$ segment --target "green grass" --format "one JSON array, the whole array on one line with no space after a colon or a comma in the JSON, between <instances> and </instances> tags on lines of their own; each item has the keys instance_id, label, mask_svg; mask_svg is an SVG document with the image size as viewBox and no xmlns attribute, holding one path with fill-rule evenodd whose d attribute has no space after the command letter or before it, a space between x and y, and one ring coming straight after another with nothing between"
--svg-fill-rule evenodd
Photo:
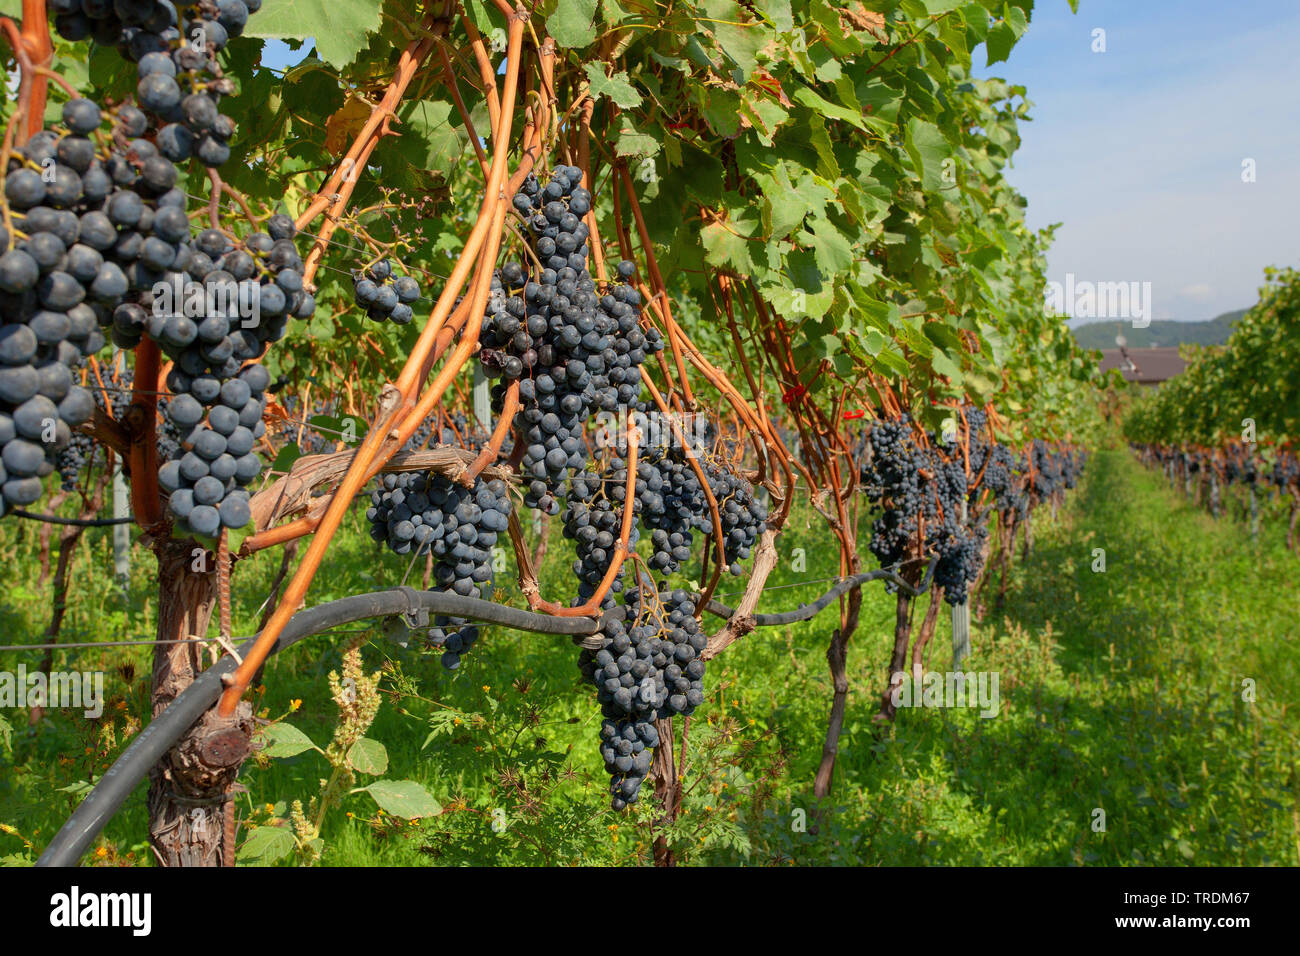
<instances>
[{"instance_id":1,"label":"green grass","mask_svg":"<svg viewBox=\"0 0 1300 956\"><path fill-rule=\"evenodd\" d=\"M1035 551L1014 569L1006 608L973 625L973 654L962 669L999 673L1002 708L992 720L958 710L905 710L884 729L872 720L884 681L895 603L878 584L868 586L849 658L850 698L831 797L818 808L810 795L831 699L824 651L837 617L832 609L805 625L754 632L708 667L706 703L691 721L685 812L670 836L683 862L706 864L1099 864L1294 865L1300 861L1300 806L1297 802L1299 676L1288 639L1294 637L1297 557L1285 551L1276 519L1254 543L1238 521L1205 516L1120 450L1100 451L1056 520L1038 515ZM489 631L455 675L376 636L363 650L368 670L384 668L385 703L368 735L387 745L390 779L415 779L439 800L445 812L411 826L379 816L368 794L354 794L327 817L325 865L623 864L649 861L651 800L626 816L610 813L594 737L599 718L592 690L580 682L567 638ZM58 790L104 771L146 711L147 651L95 651L57 659L108 669L106 682L121 704L97 724L59 712L33 727L11 710L9 745L0 738L0 822L14 826L40 850L77 801ZM336 722L325 675L340 665L341 638L321 637L298 646L269 665L258 708L274 719L305 702L289 720L324 747ZM107 568L106 533L89 532L66 629L112 636L152 633L151 558L137 551L129 606L91 568ZM835 556L814 516L797 511L779 545L784 560L761 607L779 611L817 595L826 585L785 586L835 574ZM311 752L247 767L241 814L254 826L283 817L290 802L317 794L326 761ZM378 553L353 517L319 577L308 603L398 583L407 565L396 556ZM148 856L142 787L101 838L102 863L138 863ZM236 631L249 632L279 559L265 554L237 569ZM0 616L8 635L36 635L43 627L50 599L34 583L7 595ZM0 525L0 555L35 582L34 529ZM542 575L545 594L565 592L569 557L554 539ZM928 664L948 671L952 655L945 612ZM24 855L20 838L0 833L0 854ZM508 572L499 576L502 600L522 605ZM1093 573L1095 548L1105 549L1106 571ZM807 568L787 570L799 547ZM1105 811L1105 832L1093 830L1096 810ZM1255 701L1242 700L1246 680L1253 681Z\"/></svg>"}]
</instances>

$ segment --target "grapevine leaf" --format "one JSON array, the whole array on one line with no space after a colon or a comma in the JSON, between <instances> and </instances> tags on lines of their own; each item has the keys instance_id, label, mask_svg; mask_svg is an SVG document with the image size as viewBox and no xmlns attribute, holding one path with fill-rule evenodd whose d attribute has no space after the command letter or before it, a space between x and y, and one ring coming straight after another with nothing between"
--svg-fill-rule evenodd
<instances>
[{"instance_id":1,"label":"grapevine leaf","mask_svg":"<svg viewBox=\"0 0 1300 956\"><path fill-rule=\"evenodd\" d=\"M615 143L615 153L620 156L635 156L652 157L659 152L660 145L653 135L635 129L624 115L622 124Z\"/></svg>"},{"instance_id":2,"label":"grapevine leaf","mask_svg":"<svg viewBox=\"0 0 1300 956\"><path fill-rule=\"evenodd\" d=\"M937 190L943 185L944 161L951 156L951 148L947 139L934 124L914 117L907 124L906 149L915 170L922 180L922 187L927 190Z\"/></svg>"},{"instance_id":3,"label":"grapevine leaf","mask_svg":"<svg viewBox=\"0 0 1300 956\"><path fill-rule=\"evenodd\" d=\"M793 21L791 0L761 0L753 5L755 12L766 20L779 32L787 32L793 29Z\"/></svg>"},{"instance_id":4,"label":"grapevine leaf","mask_svg":"<svg viewBox=\"0 0 1300 956\"><path fill-rule=\"evenodd\" d=\"M303 454L299 445L294 441L285 444L277 455L271 467L271 472L287 473L298 458Z\"/></svg>"},{"instance_id":5,"label":"grapevine leaf","mask_svg":"<svg viewBox=\"0 0 1300 956\"><path fill-rule=\"evenodd\" d=\"M266 0L260 12L249 20L243 35L254 37L302 40L314 39L320 60L339 69L348 65L367 44L368 35L379 29L382 21L380 5L368 0Z\"/></svg>"},{"instance_id":6,"label":"grapevine leaf","mask_svg":"<svg viewBox=\"0 0 1300 956\"><path fill-rule=\"evenodd\" d=\"M801 87L793 96L794 101L811 108L820 115L844 121L863 131L867 129L860 112L845 107L831 102L822 97L808 87Z\"/></svg>"},{"instance_id":7,"label":"grapevine leaf","mask_svg":"<svg viewBox=\"0 0 1300 956\"><path fill-rule=\"evenodd\" d=\"M986 39L987 57L986 67L1007 59L1013 46L1023 34L1027 26L1027 20L1023 10L1017 6L1003 4L1003 20L991 28Z\"/></svg>"},{"instance_id":8,"label":"grapevine leaf","mask_svg":"<svg viewBox=\"0 0 1300 956\"><path fill-rule=\"evenodd\" d=\"M743 23L740 4L728 2L715 2L705 5L710 19L702 25L711 30L719 47L736 65L740 74L738 82L747 83L757 66L757 56L770 39L769 34L760 23Z\"/></svg>"},{"instance_id":9,"label":"grapevine leaf","mask_svg":"<svg viewBox=\"0 0 1300 956\"><path fill-rule=\"evenodd\" d=\"M622 109L630 109L640 105L642 101L641 96L632 85L626 73L616 72L608 76L601 62L587 64L585 71L589 81L591 94L594 99L606 96Z\"/></svg>"},{"instance_id":10,"label":"grapevine leaf","mask_svg":"<svg viewBox=\"0 0 1300 956\"><path fill-rule=\"evenodd\" d=\"M701 242L704 247L706 261L715 266L730 268L741 274L749 274L753 268L753 262L750 256L748 240L736 233L730 224L718 222L705 226L700 233Z\"/></svg>"},{"instance_id":11,"label":"grapevine leaf","mask_svg":"<svg viewBox=\"0 0 1300 956\"><path fill-rule=\"evenodd\" d=\"M487 35L497 28L492 19L485 0L465 0L464 8L467 15L481 33Z\"/></svg>"},{"instance_id":12,"label":"grapevine leaf","mask_svg":"<svg viewBox=\"0 0 1300 956\"><path fill-rule=\"evenodd\" d=\"M460 123L459 114L451 102L425 100L405 104L397 111L406 135L386 139L385 143L391 143L388 149L377 153L377 164L382 166L388 180L390 167L396 162L406 167L413 182L432 172L443 178L451 175L468 143L468 135Z\"/></svg>"},{"instance_id":13,"label":"grapevine leaf","mask_svg":"<svg viewBox=\"0 0 1300 956\"><path fill-rule=\"evenodd\" d=\"M695 92L700 104L701 112L712 130L718 135L724 138L732 138L738 133L740 126L740 97L736 92L718 87L702 87Z\"/></svg>"},{"instance_id":14,"label":"grapevine leaf","mask_svg":"<svg viewBox=\"0 0 1300 956\"><path fill-rule=\"evenodd\" d=\"M546 20L546 31L561 48L580 49L592 43L596 36L595 19L597 0L561 0L556 9Z\"/></svg>"}]
</instances>

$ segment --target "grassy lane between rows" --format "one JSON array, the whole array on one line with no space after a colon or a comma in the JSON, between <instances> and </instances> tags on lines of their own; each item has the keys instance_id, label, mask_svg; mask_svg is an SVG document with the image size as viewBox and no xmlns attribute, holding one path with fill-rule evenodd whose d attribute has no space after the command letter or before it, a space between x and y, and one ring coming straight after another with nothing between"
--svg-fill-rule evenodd
<instances>
[{"instance_id":1,"label":"grassy lane between rows","mask_svg":"<svg viewBox=\"0 0 1300 956\"><path fill-rule=\"evenodd\" d=\"M1035 550L1015 568L1006 607L976 622L965 670L998 674L999 712L986 720L970 710L911 708L885 729L872 720L885 676L895 600L878 585L869 586L848 662L852 690L832 796L818 808L810 795L831 698L824 653L835 612L794 627L757 631L709 666L706 703L691 721L685 770L687 799L672 841L687 864L1296 864L1300 859L1300 809L1296 797L1300 684L1295 657L1297 559L1284 550L1277 521L1254 543L1236 520L1213 520L1187 503L1121 449L1095 455L1083 482L1056 518L1038 515ZM648 861L650 801L625 816L609 812L595 742L599 713L566 638L488 631L455 674L446 674L434 658L397 648L372 632L306 642L270 663L257 706L271 719L283 717L324 748L337 721L326 683L348 639L363 639L366 670L382 670L383 705L368 735L388 749L387 778L419 781L440 802L442 813L410 824L381 814L367 794L353 793L325 819L323 864L622 864ZM0 825L0 858L20 864L41 847L141 723L147 699L148 651L117 649L60 655L55 667L103 668L110 705L98 722L60 712L29 728L22 712L0 712ZM151 558L137 550L127 602L107 583L107 535L91 531L83 546L67 629L109 638L152 634ZM248 766L240 809L246 834L284 822L294 801L319 793L326 761L312 751ZM781 543L783 559L761 609L784 610L819 594L836 565L815 517L797 511ZM328 558L308 603L399 583L408 561L377 550L353 515ZM142 787L108 828L90 861L130 866L148 858ZM279 558L263 554L238 568L236 632L250 632ZM43 629L49 597L31 584L5 596L0 624L16 641ZM0 555L36 581L34 533L0 528ZM556 535L541 573L545 594L567 591L571 556ZM930 668L948 671L952 657L946 613L933 643ZM498 575L498 600L522 605L510 571Z\"/></svg>"}]
</instances>

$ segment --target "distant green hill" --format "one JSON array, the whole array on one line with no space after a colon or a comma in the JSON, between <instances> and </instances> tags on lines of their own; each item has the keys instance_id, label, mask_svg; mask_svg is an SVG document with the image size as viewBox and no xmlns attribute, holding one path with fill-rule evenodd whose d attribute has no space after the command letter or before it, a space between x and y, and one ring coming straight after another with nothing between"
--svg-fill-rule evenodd
<instances>
[{"instance_id":1,"label":"distant green hill","mask_svg":"<svg viewBox=\"0 0 1300 956\"><path fill-rule=\"evenodd\" d=\"M1233 325L1245 314L1245 309L1225 313L1209 321L1185 322L1165 320L1152 321L1147 328L1134 328L1127 322L1104 321L1091 323L1073 328L1074 335L1082 347L1089 349L1114 349L1116 333L1122 331L1127 340L1128 347L1139 348L1176 346L1181 344L1216 345L1227 341Z\"/></svg>"}]
</instances>

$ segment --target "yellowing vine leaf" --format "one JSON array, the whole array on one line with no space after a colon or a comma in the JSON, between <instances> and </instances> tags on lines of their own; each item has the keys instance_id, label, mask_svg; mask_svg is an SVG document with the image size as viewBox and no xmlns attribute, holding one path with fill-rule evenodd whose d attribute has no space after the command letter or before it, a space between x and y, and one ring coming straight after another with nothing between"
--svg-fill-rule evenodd
<instances>
[{"instance_id":1,"label":"yellowing vine leaf","mask_svg":"<svg viewBox=\"0 0 1300 956\"><path fill-rule=\"evenodd\" d=\"M352 97L327 120L325 146L330 153L337 156L345 153L371 114L373 108L361 99Z\"/></svg>"}]
</instances>

